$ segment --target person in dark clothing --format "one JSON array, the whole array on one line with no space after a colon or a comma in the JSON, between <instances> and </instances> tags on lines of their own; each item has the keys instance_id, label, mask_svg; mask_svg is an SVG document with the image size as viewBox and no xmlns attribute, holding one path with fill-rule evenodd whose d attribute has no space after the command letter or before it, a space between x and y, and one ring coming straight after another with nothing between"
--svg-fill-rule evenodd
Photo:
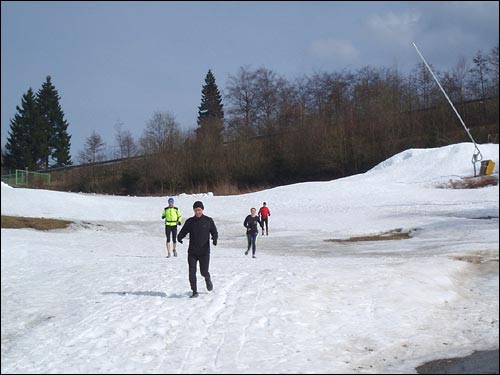
<instances>
[{"instance_id":1,"label":"person in dark clothing","mask_svg":"<svg viewBox=\"0 0 500 375\"><path fill-rule=\"evenodd\" d=\"M266 202L263 202L263 205L259 210L258 214L262 222L262 235L264 235L264 224L266 228L266 235L268 235L268 218L271 214L270 213L269 207L268 209Z\"/></svg>"},{"instance_id":2,"label":"person in dark clothing","mask_svg":"<svg viewBox=\"0 0 500 375\"><path fill-rule=\"evenodd\" d=\"M255 208L251 208L251 214L246 217L243 224L247 229L247 234L246 232L248 243L247 250L245 251L245 255L248 255L250 248L252 248L252 258L256 258L255 254L256 250L256 239L259 232L257 225L260 225L262 229L262 223L259 217L257 216Z\"/></svg>"},{"instance_id":3,"label":"person in dark clothing","mask_svg":"<svg viewBox=\"0 0 500 375\"><path fill-rule=\"evenodd\" d=\"M203 214L204 206L201 201L197 201L192 205L195 215L186 220L185 224L180 231L177 237L178 242L182 244L182 239L189 233L188 261L189 269L189 280L192 292L191 298L198 297L196 273L197 262L199 261L200 265L200 273L205 279L207 290L209 291L214 290L209 271L210 251L210 236L211 234L213 246L217 246L218 234L217 229L213 219Z\"/></svg>"}]
</instances>

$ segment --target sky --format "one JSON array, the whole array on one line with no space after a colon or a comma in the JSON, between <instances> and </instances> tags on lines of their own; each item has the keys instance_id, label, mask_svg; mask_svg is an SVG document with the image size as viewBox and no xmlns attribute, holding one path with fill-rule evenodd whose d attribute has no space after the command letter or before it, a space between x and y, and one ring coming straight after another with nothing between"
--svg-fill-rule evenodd
<instances>
[{"instance_id":1,"label":"sky","mask_svg":"<svg viewBox=\"0 0 500 375\"><path fill-rule=\"evenodd\" d=\"M354 70L369 65L375 67L396 67L404 71L410 71L421 60L410 42L415 42L428 62L438 69L447 70L456 65L460 56L470 62L479 49L486 53L498 43L499 17L499 2L316 2L312 1L248 2L227 1L219 2L63 2L43 2L1 1L1 144L4 149L12 119L23 95L31 87L36 93L49 74L61 98L60 103L69 124L68 132L71 136L71 153L74 161L93 131L101 135L111 151L115 145L116 125L121 124L122 130L129 130L137 141L141 136L148 122L156 111L172 113L183 130L195 129L205 76L211 68L224 99L226 83L243 65L255 69L264 67L290 80L320 71Z\"/></svg>"},{"instance_id":2,"label":"sky","mask_svg":"<svg viewBox=\"0 0 500 375\"><path fill-rule=\"evenodd\" d=\"M166 258L164 223L160 217L168 197L109 196L33 189L13 188L1 182L1 214L64 219L75 222L66 229L42 231L31 229L1 229L1 373L417 373L414 368L430 360L470 355L473 351L498 349L499 331L499 185L475 189L444 189L449 182L472 176L471 155L475 147L469 142L431 149L409 149L388 159L366 173L332 181L300 183L237 196L215 196L209 192L195 195L181 194L173 198L185 220L193 215L192 206L197 199L204 203L204 214L213 218L219 233L218 245L211 248L210 271L214 289L210 293L198 272L199 298L191 300L186 255L189 239L177 245L178 257ZM243 222L251 207L260 207L265 200L270 210L269 235L257 237L256 259L244 255L246 244ZM327 240L384 234L406 233L411 238L391 241L333 242ZM498 178L499 144L479 145L484 158L495 161L495 174Z\"/></svg>"}]
</instances>

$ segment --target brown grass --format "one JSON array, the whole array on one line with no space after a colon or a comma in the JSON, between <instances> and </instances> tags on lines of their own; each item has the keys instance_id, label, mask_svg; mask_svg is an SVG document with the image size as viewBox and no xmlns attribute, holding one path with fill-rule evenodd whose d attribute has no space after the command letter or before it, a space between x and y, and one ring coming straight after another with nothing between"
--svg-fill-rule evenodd
<instances>
[{"instance_id":1,"label":"brown grass","mask_svg":"<svg viewBox=\"0 0 500 375\"><path fill-rule=\"evenodd\" d=\"M341 242L339 243L348 242L376 241L399 240L412 238L409 233L405 233L395 230L397 231L391 231L376 235L358 236L345 239L332 239L324 240L327 242Z\"/></svg>"},{"instance_id":2,"label":"brown grass","mask_svg":"<svg viewBox=\"0 0 500 375\"><path fill-rule=\"evenodd\" d=\"M244 194L256 192L272 188L269 186L254 186L238 187L238 185L228 182L221 182L214 186L212 190L215 197L216 196L241 195ZM209 190L204 190L207 191Z\"/></svg>"},{"instance_id":3,"label":"brown grass","mask_svg":"<svg viewBox=\"0 0 500 375\"><path fill-rule=\"evenodd\" d=\"M450 258L454 260L463 261L475 264L479 264L483 262L483 258L477 255L470 255L468 256L464 255L462 256L450 256Z\"/></svg>"},{"instance_id":4,"label":"brown grass","mask_svg":"<svg viewBox=\"0 0 500 375\"><path fill-rule=\"evenodd\" d=\"M488 175L484 176L480 176L474 177L462 178L458 180L450 180L446 183L440 184L436 186L437 188L452 189L475 189L484 187L489 186L494 186L498 185L498 176L494 175Z\"/></svg>"},{"instance_id":5,"label":"brown grass","mask_svg":"<svg viewBox=\"0 0 500 375\"><path fill-rule=\"evenodd\" d=\"M37 218L29 217L21 217L13 216L1 215L1 228L12 228L16 229L23 228L31 228L39 230L64 229L74 222L70 221L55 219Z\"/></svg>"}]
</instances>

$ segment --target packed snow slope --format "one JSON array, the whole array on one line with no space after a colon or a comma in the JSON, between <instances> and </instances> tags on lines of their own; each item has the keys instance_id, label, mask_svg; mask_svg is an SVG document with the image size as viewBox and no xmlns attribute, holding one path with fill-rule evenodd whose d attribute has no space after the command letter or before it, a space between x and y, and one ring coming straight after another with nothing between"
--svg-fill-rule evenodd
<instances>
[{"instance_id":1,"label":"packed snow slope","mask_svg":"<svg viewBox=\"0 0 500 375\"><path fill-rule=\"evenodd\" d=\"M218 246L212 247L210 270L215 290L207 293L203 278L198 274L199 299L190 299L186 254L188 240L178 245L179 257L166 259L165 236L161 213L169 197L125 197L12 188L2 183L1 214L8 215L67 219L75 223L63 230L1 229L1 373L415 373L415 367L432 359L468 355L475 350L498 349L498 310L499 196L498 185L474 189L442 188L450 181L473 175L471 142L438 148L407 150L390 158L368 172L334 181L301 183L238 196L182 195L173 197L185 219L193 214L193 201L203 200L206 215L214 218L219 232ZM256 260L244 255L246 241L243 220L253 206L259 208L265 200L271 212L269 236L258 236ZM409 239L378 241L333 242L355 236L375 236L388 232L409 233ZM479 145L484 158L495 161L495 173L498 177L498 144Z\"/></svg>"}]
</instances>

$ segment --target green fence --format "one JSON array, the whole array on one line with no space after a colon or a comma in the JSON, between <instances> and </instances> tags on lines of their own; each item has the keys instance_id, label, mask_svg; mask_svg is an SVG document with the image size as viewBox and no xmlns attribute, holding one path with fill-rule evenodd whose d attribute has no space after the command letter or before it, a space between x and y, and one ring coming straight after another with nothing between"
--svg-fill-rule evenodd
<instances>
[{"instance_id":1,"label":"green fence","mask_svg":"<svg viewBox=\"0 0 500 375\"><path fill-rule=\"evenodd\" d=\"M50 173L45 173L35 172L23 170L16 170L15 172L7 175L1 175L1 181L11 186L30 187L42 187L47 185L51 183L51 178Z\"/></svg>"}]
</instances>

